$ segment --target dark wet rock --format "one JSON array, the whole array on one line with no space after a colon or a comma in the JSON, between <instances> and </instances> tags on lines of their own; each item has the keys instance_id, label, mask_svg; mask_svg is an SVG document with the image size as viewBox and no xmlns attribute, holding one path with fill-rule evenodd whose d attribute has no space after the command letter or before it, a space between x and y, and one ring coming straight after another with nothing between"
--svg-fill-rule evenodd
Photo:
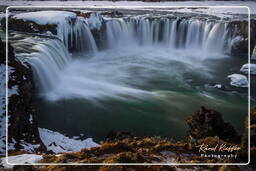
<instances>
[{"instance_id":1,"label":"dark wet rock","mask_svg":"<svg viewBox=\"0 0 256 171\"><path fill-rule=\"evenodd\" d=\"M122 17L123 15L124 14L118 11L112 11L110 15L112 17Z\"/></svg>"},{"instance_id":2,"label":"dark wet rock","mask_svg":"<svg viewBox=\"0 0 256 171\"><path fill-rule=\"evenodd\" d=\"M121 140L128 138L130 139L134 138L134 135L133 134L129 132L125 132L112 130L113 131L110 131L105 139L106 141L110 141Z\"/></svg>"},{"instance_id":3,"label":"dark wet rock","mask_svg":"<svg viewBox=\"0 0 256 171\"><path fill-rule=\"evenodd\" d=\"M33 81L32 72L29 66L25 66L15 59L15 58L12 46L9 45L8 48L9 48L8 53L9 51L8 60L8 66L12 68L12 72L9 73L8 89L9 88L17 87L17 94L14 94L9 97L8 114L8 119L9 117L8 123L9 127L8 128L8 141L15 144L16 151L24 148L20 145L22 141L22 143L27 144L36 145L35 147L36 151L45 151L45 147L41 140L39 135L36 111L32 99L34 88ZM5 44L0 40L1 54L0 52L1 57L0 60L1 64L5 64Z\"/></svg>"},{"instance_id":4,"label":"dark wet rock","mask_svg":"<svg viewBox=\"0 0 256 171\"><path fill-rule=\"evenodd\" d=\"M202 139L202 138L218 136L220 139L231 142L237 142L239 141L239 137L236 131L231 124L224 122L221 113L218 112L214 110L210 110L205 108L206 107L201 107L200 109L188 117L187 121L188 127L189 125L188 136L194 137L192 138L197 139Z\"/></svg>"}]
</instances>

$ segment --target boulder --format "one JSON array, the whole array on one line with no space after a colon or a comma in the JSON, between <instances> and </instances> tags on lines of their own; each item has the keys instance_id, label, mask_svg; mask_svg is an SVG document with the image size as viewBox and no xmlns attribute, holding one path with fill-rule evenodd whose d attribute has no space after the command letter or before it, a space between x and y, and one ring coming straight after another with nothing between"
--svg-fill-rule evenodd
<instances>
[{"instance_id":1,"label":"boulder","mask_svg":"<svg viewBox=\"0 0 256 171\"><path fill-rule=\"evenodd\" d=\"M200 109L188 117L187 122L187 123L189 127L188 131L188 135L189 137L193 137L195 139L202 139L208 137L212 137L217 136L221 139L230 142L237 142L239 141L239 137L236 131L231 124L224 122L223 117L222 119L222 114L214 110L210 110L205 108L206 107L201 107Z\"/></svg>"}]
</instances>

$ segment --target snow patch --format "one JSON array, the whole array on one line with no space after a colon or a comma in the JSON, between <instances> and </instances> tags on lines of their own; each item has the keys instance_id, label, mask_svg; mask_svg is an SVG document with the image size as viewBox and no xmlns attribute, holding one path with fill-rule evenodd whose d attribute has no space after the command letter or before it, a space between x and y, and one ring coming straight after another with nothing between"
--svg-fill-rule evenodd
<instances>
[{"instance_id":1,"label":"snow patch","mask_svg":"<svg viewBox=\"0 0 256 171\"><path fill-rule=\"evenodd\" d=\"M93 138L88 138L84 140L77 140L67 137L62 134L47 129L41 128L39 128L39 131L41 139L47 148L48 150L52 150L54 153L69 152L75 152L79 151L84 148L90 148L96 147L100 146L91 139Z\"/></svg>"},{"instance_id":2,"label":"snow patch","mask_svg":"<svg viewBox=\"0 0 256 171\"><path fill-rule=\"evenodd\" d=\"M31 164L36 163L43 159L42 155L28 154L24 154L20 155L12 156L1 158L1 163L4 167L5 168L13 168L13 165L6 164L8 159L8 163L13 164Z\"/></svg>"},{"instance_id":3,"label":"snow patch","mask_svg":"<svg viewBox=\"0 0 256 171\"><path fill-rule=\"evenodd\" d=\"M248 87L248 81L246 76L239 74L230 74L232 75L228 75L228 78L232 79L231 80L230 85L237 87L244 87L242 88Z\"/></svg>"},{"instance_id":4,"label":"snow patch","mask_svg":"<svg viewBox=\"0 0 256 171\"><path fill-rule=\"evenodd\" d=\"M250 67L250 74L255 75L256 75L256 64L245 64L241 67L240 71L246 74L248 74L249 70Z\"/></svg>"},{"instance_id":5,"label":"snow patch","mask_svg":"<svg viewBox=\"0 0 256 171\"><path fill-rule=\"evenodd\" d=\"M13 18L18 19L22 19L26 21L32 21L40 25L53 24L59 24L64 21L63 20L63 19L68 18L75 18L76 16L76 14L72 12L62 11L38 11L36 12L30 12L17 14L13 16Z\"/></svg>"},{"instance_id":6,"label":"snow patch","mask_svg":"<svg viewBox=\"0 0 256 171\"><path fill-rule=\"evenodd\" d=\"M40 144L33 144L27 143L23 141L24 142L19 143L23 148L25 151L30 152L36 152L34 151L40 147Z\"/></svg>"}]
</instances>

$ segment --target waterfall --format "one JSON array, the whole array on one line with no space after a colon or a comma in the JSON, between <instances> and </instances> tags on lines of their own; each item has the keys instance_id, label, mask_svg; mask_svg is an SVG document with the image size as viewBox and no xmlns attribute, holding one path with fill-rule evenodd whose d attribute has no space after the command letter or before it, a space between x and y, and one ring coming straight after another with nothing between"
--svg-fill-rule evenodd
<instances>
[{"instance_id":1,"label":"waterfall","mask_svg":"<svg viewBox=\"0 0 256 171\"><path fill-rule=\"evenodd\" d=\"M104 18L100 21L104 23L99 28L103 35L98 42L100 44L105 44L105 48L110 48L128 46L150 46L154 45L167 47L175 49L190 49L208 52L209 53L230 53L231 51L230 43L235 38L234 34L229 34L228 23L220 20L216 20L192 18L170 18L166 17L158 18L151 18L143 16L137 17L111 18ZM97 52L98 48L89 23L87 22L90 20L79 16L75 18L65 18L65 20L59 24L57 32L58 35L68 49L72 51L87 52ZM105 29L102 27L105 23Z\"/></svg>"},{"instance_id":2,"label":"waterfall","mask_svg":"<svg viewBox=\"0 0 256 171\"><path fill-rule=\"evenodd\" d=\"M134 23L135 21L134 20L126 21L122 19L112 19L106 21L106 28L107 46L105 47L112 48L118 45L121 46L129 45L133 43L134 43L135 23Z\"/></svg>"},{"instance_id":3,"label":"waterfall","mask_svg":"<svg viewBox=\"0 0 256 171\"><path fill-rule=\"evenodd\" d=\"M81 51L93 52L97 52L98 50L94 39L91 31L89 28L87 21L82 17L78 17L74 20L73 18L65 18L65 20L58 25L57 33L59 37L63 42L65 45L69 50L78 51L83 52Z\"/></svg>"},{"instance_id":4,"label":"waterfall","mask_svg":"<svg viewBox=\"0 0 256 171\"><path fill-rule=\"evenodd\" d=\"M211 20L200 19L170 18L166 17L158 18L150 18L144 16L140 17L108 18L102 18L102 24L98 31L102 32L98 38L97 43L86 18L81 17L71 18L67 18L58 25L57 35L61 39L48 39L31 44L32 49L22 49L28 54L26 60L32 67L36 82L42 95L51 96L46 94L52 91L52 99L57 99L64 89L70 89L66 93L65 97L73 96L75 97L80 96L79 92L83 91L88 88L88 92L99 84L102 85L91 93L92 97L96 96L95 91L100 95L109 96L105 89L109 87L115 87L115 93L128 92L139 92L125 84L120 86L114 85L111 79L114 74L117 78L119 70L112 73L111 78L104 75L109 73L108 66L104 64L112 61L104 61L106 58L110 58L119 53L118 49L127 49L135 47L137 50L145 46L145 49L152 50L152 46L156 47L155 51L159 54L159 58L164 57L159 61L169 60L176 60L185 61L189 63L195 59L201 59L202 53L206 54L211 53L218 53L222 54L227 53L231 50L230 45L232 41L237 35L231 34L228 28L228 22ZM98 69L103 71L105 66L106 71L97 75L89 74L94 72L94 63L90 66L90 61L88 61L88 66L77 64L77 66L70 67L69 63L78 62L73 60L68 50L72 52L84 52L82 53L92 52L92 58L102 58L96 63L102 63L103 67ZM111 56L105 56L101 53L98 53L98 46L102 44L107 49L113 49L116 54L108 54ZM153 68L155 67L150 65L160 62L154 58L150 62L146 64ZM199 51L192 58L188 60L187 54L193 54L194 51ZM73 75L73 70L76 71L79 65L81 74ZM139 58L130 64L131 66L142 59ZM185 55L176 55L183 52L184 50L188 50ZM116 78L116 85L123 81ZM17 49L25 44L23 41L21 45L17 45ZM148 58L143 60L148 61L151 56L147 54ZM123 61L131 61L127 58L124 58ZM142 66L142 61L136 66ZM67 85L61 88L59 84ZM32 42L29 38L26 42ZM110 94L114 91L109 89ZM101 80L110 79L106 81ZM114 65L120 65L119 63Z\"/></svg>"},{"instance_id":5,"label":"waterfall","mask_svg":"<svg viewBox=\"0 0 256 171\"><path fill-rule=\"evenodd\" d=\"M158 18L152 19L144 17L133 17L128 19L126 18L113 18L105 20L106 24L106 31L107 43L106 47L111 48L119 46L130 45L134 46L135 45L147 46L152 45L160 45L171 48L176 49L190 49L208 52L211 53L230 53L231 49L228 47L233 38L231 34L230 35L227 26L229 24L222 21L214 21L198 19L191 19L169 18Z\"/></svg>"},{"instance_id":6,"label":"waterfall","mask_svg":"<svg viewBox=\"0 0 256 171\"><path fill-rule=\"evenodd\" d=\"M62 71L65 67L71 61L71 57L63 43L58 40L54 39L51 39L44 41L32 47L32 48L35 52L28 54L26 60L32 67L33 72L35 76L36 81L35 82L41 93L43 94L48 91L53 89L56 84L58 81L62 72Z\"/></svg>"}]
</instances>

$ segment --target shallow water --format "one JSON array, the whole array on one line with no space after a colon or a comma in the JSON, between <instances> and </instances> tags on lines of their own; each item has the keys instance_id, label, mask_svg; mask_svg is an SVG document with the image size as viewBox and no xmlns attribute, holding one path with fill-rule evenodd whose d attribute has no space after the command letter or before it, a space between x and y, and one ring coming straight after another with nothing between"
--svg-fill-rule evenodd
<instances>
[{"instance_id":1,"label":"shallow water","mask_svg":"<svg viewBox=\"0 0 256 171\"><path fill-rule=\"evenodd\" d=\"M214 83L219 83L229 87L228 75L239 71L241 65L247 62L247 57L242 57L226 56L219 54L208 54L204 52L191 49L181 50L175 50L168 48L152 46L146 46L142 47L134 46L122 48L102 51L95 54L73 54L73 60L63 71L63 73L59 80L51 91L40 94L37 100L37 105L39 112L39 126L62 132L70 136L78 135L82 133L87 137L92 137L98 141L104 139L108 132L112 130L123 130L132 132L138 136L160 136L179 140L185 138L187 129L186 118L203 105L209 108L222 112L225 121L230 122L239 132L243 132L244 120L247 114L247 94L246 90L239 91L241 93L225 92L208 86L205 84ZM239 89L232 89L235 91Z\"/></svg>"}]
</instances>

